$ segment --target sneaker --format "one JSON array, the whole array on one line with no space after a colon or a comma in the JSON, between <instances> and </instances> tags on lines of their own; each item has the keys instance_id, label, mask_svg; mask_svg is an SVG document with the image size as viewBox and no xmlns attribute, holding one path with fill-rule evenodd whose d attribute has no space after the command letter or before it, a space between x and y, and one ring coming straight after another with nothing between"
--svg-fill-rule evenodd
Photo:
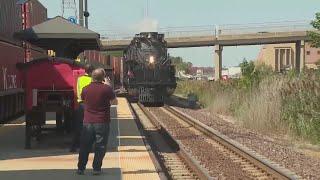
<instances>
[{"instance_id":1,"label":"sneaker","mask_svg":"<svg viewBox=\"0 0 320 180\"><path fill-rule=\"evenodd\" d=\"M79 175L84 175L84 170L78 170L75 172Z\"/></svg>"},{"instance_id":2,"label":"sneaker","mask_svg":"<svg viewBox=\"0 0 320 180\"><path fill-rule=\"evenodd\" d=\"M93 175L96 175L97 176L102 174L102 171L100 170L101 171L93 170Z\"/></svg>"}]
</instances>

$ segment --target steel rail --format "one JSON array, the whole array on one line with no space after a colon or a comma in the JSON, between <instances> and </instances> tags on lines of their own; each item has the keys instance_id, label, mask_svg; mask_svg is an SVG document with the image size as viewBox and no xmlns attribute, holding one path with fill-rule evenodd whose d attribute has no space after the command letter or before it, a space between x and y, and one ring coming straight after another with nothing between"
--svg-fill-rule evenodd
<instances>
[{"instance_id":1,"label":"steel rail","mask_svg":"<svg viewBox=\"0 0 320 180\"><path fill-rule=\"evenodd\" d=\"M180 119L192 126L206 135L211 138L218 142L228 149L253 163L256 166L269 174L275 178L280 179L301 179L295 173L285 168L281 167L277 164L260 155L257 154L251 150L244 146L234 141L228 137L222 134L216 130L185 114L181 112L175 108L166 105L164 108L169 112Z\"/></svg>"},{"instance_id":2,"label":"steel rail","mask_svg":"<svg viewBox=\"0 0 320 180\"><path fill-rule=\"evenodd\" d=\"M183 161L191 171L198 177L195 179L213 179L209 174L209 173L206 169L202 167L198 161L193 158L191 154L190 154L185 150L183 145L174 139L166 129L164 125L160 122L155 119L157 119L154 114L145 108L142 104L138 103L138 106L140 109L149 120L155 127L164 138L166 142L170 145L171 148L175 150L177 154ZM170 165L166 169L170 170L168 171L173 171L173 175L174 174L175 169L178 173L181 170L176 170L176 168L174 164L172 168ZM131 105L133 111L135 112L136 116L138 116L138 110ZM170 177L175 180L175 175L172 176L174 177ZM165 161L166 161L166 158L161 158Z\"/></svg>"}]
</instances>

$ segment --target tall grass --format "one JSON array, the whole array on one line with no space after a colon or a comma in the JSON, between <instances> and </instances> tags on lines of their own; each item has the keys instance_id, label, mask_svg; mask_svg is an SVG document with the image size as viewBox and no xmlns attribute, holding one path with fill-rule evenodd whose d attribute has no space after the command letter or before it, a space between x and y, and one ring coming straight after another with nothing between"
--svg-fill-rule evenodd
<instances>
[{"instance_id":1,"label":"tall grass","mask_svg":"<svg viewBox=\"0 0 320 180\"><path fill-rule=\"evenodd\" d=\"M231 115L235 117L242 126L267 133L291 135L294 138L301 138L314 143L320 144L320 71L316 71L310 72L306 71L299 75L291 72L285 75L281 75L270 73L260 72L255 73L256 77L244 78L237 80L231 80L227 82L186 81L179 82L176 92L187 96L190 92L197 95L200 103L206 108L217 113L227 115Z\"/></svg>"},{"instance_id":2,"label":"tall grass","mask_svg":"<svg viewBox=\"0 0 320 180\"><path fill-rule=\"evenodd\" d=\"M283 85L286 81L281 77L277 77L273 76L263 80L260 85L255 88L250 92L245 94L245 98L243 98L241 102L237 108L236 107L235 117L246 127L269 133L288 133L285 125L281 120L281 95L280 90Z\"/></svg>"},{"instance_id":3,"label":"tall grass","mask_svg":"<svg viewBox=\"0 0 320 180\"><path fill-rule=\"evenodd\" d=\"M229 113L228 107L232 107L232 101L237 97L231 98L231 94L234 96L239 95L234 92L235 91L232 87L234 86L234 82L219 82L213 83L215 82L197 81L180 81L175 92L176 94L180 94L186 96L190 94L194 94L197 96L200 103L203 107L210 107L216 110L216 112L221 113Z\"/></svg>"}]
</instances>

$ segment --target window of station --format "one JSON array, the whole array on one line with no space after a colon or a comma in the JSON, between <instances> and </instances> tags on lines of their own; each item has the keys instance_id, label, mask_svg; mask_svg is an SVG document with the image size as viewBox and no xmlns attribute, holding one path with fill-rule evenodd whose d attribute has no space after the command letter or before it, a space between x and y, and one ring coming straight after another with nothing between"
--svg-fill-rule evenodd
<instances>
[{"instance_id":1,"label":"window of station","mask_svg":"<svg viewBox=\"0 0 320 180\"><path fill-rule=\"evenodd\" d=\"M306 54L309 55L310 55L310 51L307 51Z\"/></svg>"}]
</instances>

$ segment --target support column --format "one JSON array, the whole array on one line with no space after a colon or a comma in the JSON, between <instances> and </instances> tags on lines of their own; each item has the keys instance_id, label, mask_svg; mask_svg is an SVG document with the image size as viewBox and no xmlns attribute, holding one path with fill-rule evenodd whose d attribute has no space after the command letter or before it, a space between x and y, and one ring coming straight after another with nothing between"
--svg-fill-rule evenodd
<instances>
[{"instance_id":1,"label":"support column","mask_svg":"<svg viewBox=\"0 0 320 180\"><path fill-rule=\"evenodd\" d=\"M222 54L223 46L219 45L215 45L214 63L215 65L215 81L219 80L221 79L222 65Z\"/></svg>"},{"instance_id":2,"label":"support column","mask_svg":"<svg viewBox=\"0 0 320 180\"><path fill-rule=\"evenodd\" d=\"M280 58L281 60L280 55L280 49L278 48L276 49L275 50L275 72L280 72Z\"/></svg>"},{"instance_id":3,"label":"support column","mask_svg":"<svg viewBox=\"0 0 320 180\"><path fill-rule=\"evenodd\" d=\"M303 70L305 66L305 42L306 41L302 40L300 46L301 44L300 51L300 71L304 71Z\"/></svg>"},{"instance_id":4,"label":"support column","mask_svg":"<svg viewBox=\"0 0 320 180\"><path fill-rule=\"evenodd\" d=\"M295 68L297 72L300 72L301 56L301 41L297 41L295 45Z\"/></svg>"}]
</instances>

